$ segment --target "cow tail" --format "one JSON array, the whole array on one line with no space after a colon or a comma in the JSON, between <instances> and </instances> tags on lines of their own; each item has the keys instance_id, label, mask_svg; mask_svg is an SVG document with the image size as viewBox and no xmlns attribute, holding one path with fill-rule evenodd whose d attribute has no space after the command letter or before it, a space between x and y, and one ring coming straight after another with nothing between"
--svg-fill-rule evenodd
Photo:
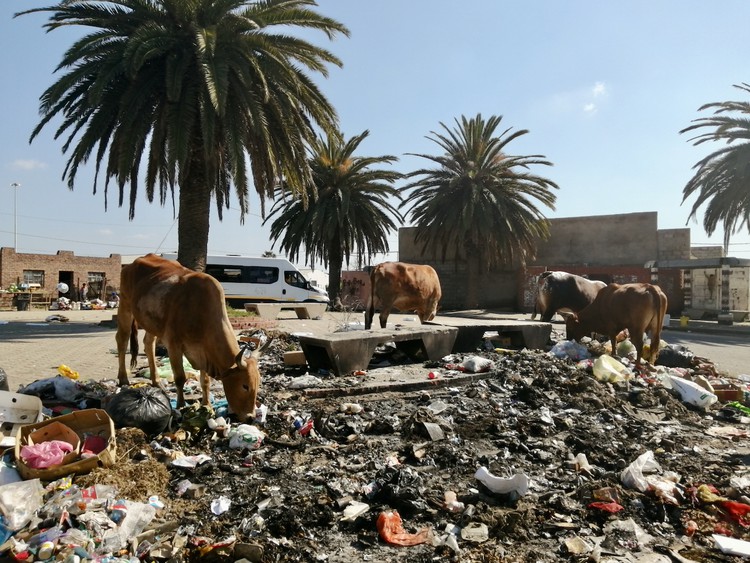
<instances>
[{"instance_id":1,"label":"cow tail","mask_svg":"<svg viewBox=\"0 0 750 563\"><path fill-rule=\"evenodd\" d=\"M365 316L365 329L369 330L372 325L374 319L375 305L375 290L374 275L375 271L373 270L370 277L370 292L369 301Z\"/></svg>"},{"instance_id":2,"label":"cow tail","mask_svg":"<svg viewBox=\"0 0 750 563\"><path fill-rule=\"evenodd\" d=\"M135 368L137 364L137 357L139 352L138 335L138 327L134 318L131 324L130 341L130 346L131 360L130 364L131 368Z\"/></svg>"}]
</instances>

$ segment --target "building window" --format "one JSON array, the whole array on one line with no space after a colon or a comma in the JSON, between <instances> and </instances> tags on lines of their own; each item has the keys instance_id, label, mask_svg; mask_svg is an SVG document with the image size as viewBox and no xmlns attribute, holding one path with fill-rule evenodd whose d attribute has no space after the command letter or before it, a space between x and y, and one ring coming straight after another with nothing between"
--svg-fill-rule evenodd
<instances>
[{"instance_id":1,"label":"building window","mask_svg":"<svg viewBox=\"0 0 750 563\"><path fill-rule=\"evenodd\" d=\"M44 287L44 282L45 274L44 270L23 270L23 283L26 284L30 288L38 289Z\"/></svg>"},{"instance_id":2,"label":"building window","mask_svg":"<svg viewBox=\"0 0 750 563\"><path fill-rule=\"evenodd\" d=\"M86 297L103 299L104 291L105 287L104 287L106 276L104 272L88 272L88 287L86 293Z\"/></svg>"}]
</instances>

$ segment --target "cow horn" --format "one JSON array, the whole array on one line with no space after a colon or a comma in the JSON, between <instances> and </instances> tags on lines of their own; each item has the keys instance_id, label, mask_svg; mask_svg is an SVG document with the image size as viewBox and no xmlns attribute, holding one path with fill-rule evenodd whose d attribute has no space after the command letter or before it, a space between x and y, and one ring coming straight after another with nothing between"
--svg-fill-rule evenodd
<instances>
[{"instance_id":1,"label":"cow horn","mask_svg":"<svg viewBox=\"0 0 750 563\"><path fill-rule=\"evenodd\" d=\"M240 349L239 353L238 354L235 359L235 362L237 366L241 368L245 368L246 367L246 363L244 359L244 349Z\"/></svg>"}]
</instances>

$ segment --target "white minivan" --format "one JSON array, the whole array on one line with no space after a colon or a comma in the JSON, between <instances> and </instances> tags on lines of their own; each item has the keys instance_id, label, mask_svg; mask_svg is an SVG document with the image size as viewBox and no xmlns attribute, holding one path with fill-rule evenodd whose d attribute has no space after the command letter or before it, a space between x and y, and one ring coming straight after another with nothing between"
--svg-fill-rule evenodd
<instances>
[{"instance_id":1,"label":"white minivan","mask_svg":"<svg viewBox=\"0 0 750 563\"><path fill-rule=\"evenodd\" d=\"M208 255L205 272L218 280L223 287L228 306L243 309L244 303L259 302L320 302L329 303L328 293L311 285L291 262L284 258L271 258L234 255ZM163 254L164 258L176 260L176 254Z\"/></svg>"}]
</instances>

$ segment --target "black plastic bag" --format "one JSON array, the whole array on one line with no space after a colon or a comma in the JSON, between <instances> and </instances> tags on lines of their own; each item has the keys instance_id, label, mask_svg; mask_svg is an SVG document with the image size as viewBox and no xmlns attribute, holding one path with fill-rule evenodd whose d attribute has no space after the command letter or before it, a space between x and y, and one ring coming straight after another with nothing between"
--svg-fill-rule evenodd
<instances>
[{"instance_id":1,"label":"black plastic bag","mask_svg":"<svg viewBox=\"0 0 750 563\"><path fill-rule=\"evenodd\" d=\"M680 368L689 368L693 367L694 355L688 348L680 345L668 345L668 346L660 350L655 364L667 367Z\"/></svg>"},{"instance_id":2,"label":"black plastic bag","mask_svg":"<svg viewBox=\"0 0 750 563\"><path fill-rule=\"evenodd\" d=\"M160 387L145 386L137 387L124 387L107 402L105 409L117 427L135 427L143 430L146 434L151 436L159 434L169 427L172 414L172 409L169 397Z\"/></svg>"}]
</instances>

